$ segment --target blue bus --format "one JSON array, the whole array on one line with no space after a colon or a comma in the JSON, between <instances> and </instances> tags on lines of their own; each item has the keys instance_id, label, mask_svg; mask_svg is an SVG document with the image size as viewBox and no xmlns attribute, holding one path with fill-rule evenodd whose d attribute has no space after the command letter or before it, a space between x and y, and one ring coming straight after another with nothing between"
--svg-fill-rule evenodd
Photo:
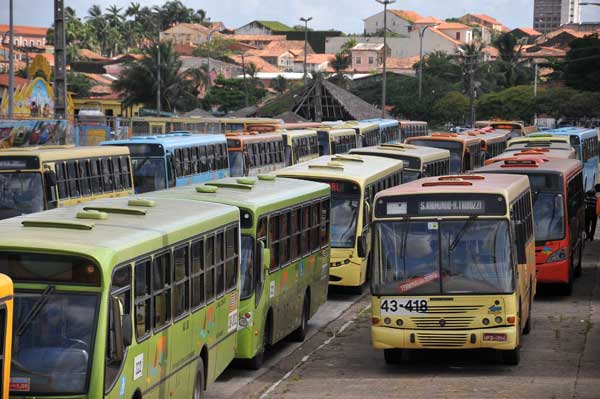
<instances>
[{"instance_id":1,"label":"blue bus","mask_svg":"<svg viewBox=\"0 0 600 399\"><path fill-rule=\"evenodd\" d=\"M376 118L372 119L363 120L361 122L379 124L379 137L380 144L390 144L401 143L401 129L399 121L392 119L385 119Z\"/></svg>"},{"instance_id":2,"label":"blue bus","mask_svg":"<svg viewBox=\"0 0 600 399\"><path fill-rule=\"evenodd\" d=\"M207 134L197 135L186 132L175 132L164 135L141 136L123 140L102 142L101 145L122 146L128 147L130 151L135 188L136 193L143 193L214 180L230 176L227 146L227 141L225 135L213 135Z\"/></svg>"},{"instance_id":3,"label":"blue bus","mask_svg":"<svg viewBox=\"0 0 600 399\"><path fill-rule=\"evenodd\" d=\"M577 158L583 163L584 169L584 188L585 192L593 190L598 180L599 158L598 130L594 129L574 127L562 127L564 128L553 129L545 131L544 133L559 136L567 136L571 145L577 153Z\"/></svg>"}]
</instances>

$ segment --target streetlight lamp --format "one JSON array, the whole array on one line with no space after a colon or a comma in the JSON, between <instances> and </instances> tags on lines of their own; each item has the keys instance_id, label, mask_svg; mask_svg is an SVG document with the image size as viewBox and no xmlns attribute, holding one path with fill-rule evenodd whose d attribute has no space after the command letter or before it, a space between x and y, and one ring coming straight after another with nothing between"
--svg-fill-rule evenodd
<instances>
[{"instance_id":1,"label":"streetlight lamp","mask_svg":"<svg viewBox=\"0 0 600 399\"><path fill-rule=\"evenodd\" d=\"M212 37L213 34L218 31L218 29L214 29L210 31L209 32L207 36L207 67L208 81L207 88L210 88L212 82L211 81L211 73L210 69L211 67L210 63L211 59L211 51L210 44Z\"/></svg>"},{"instance_id":2,"label":"streetlight lamp","mask_svg":"<svg viewBox=\"0 0 600 399\"><path fill-rule=\"evenodd\" d=\"M313 19L312 17L306 18L302 17L301 16L300 21L304 22L305 26L304 55L304 64L303 68L304 76L303 74L304 86L308 85L307 84L307 61L308 39L308 22L312 20Z\"/></svg>"},{"instance_id":3,"label":"streetlight lamp","mask_svg":"<svg viewBox=\"0 0 600 399\"><path fill-rule=\"evenodd\" d=\"M423 40L426 30L432 27L437 26L435 25L427 25L421 29L419 29L420 47L419 55L420 57L419 66L419 70L418 93L418 97L420 101L422 98L422 90L423 68Z\"/></svg>"},{"instance_id":4,"label":"streetlight lamp","mask_svg":"<svg viewBox=\"0 0 600 399\"><path fill-rule=\"evenodd\" d=\"M382 79L383 77L382 86L382 106L381 104L382 112L382 119L385 119L386 111L385 113L386 101L386 91L387 69L387 6L391 4L395 3L396 0L375 0L384 6L384 31L383 29L384 45L383 66L383 70Z\"/></svg>"}]
</instances>

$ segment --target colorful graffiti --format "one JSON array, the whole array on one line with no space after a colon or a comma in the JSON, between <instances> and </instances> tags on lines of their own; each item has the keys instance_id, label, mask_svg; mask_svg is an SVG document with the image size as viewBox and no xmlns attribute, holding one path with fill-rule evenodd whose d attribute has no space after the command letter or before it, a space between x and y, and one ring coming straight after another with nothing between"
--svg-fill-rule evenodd
<instances>
[{"instance_id":1,"label":"colorful graffiti","mask_svg":"<svg viewBox=\"0 0 600 399\"><path fill-rule=\"evenodd\" d=\"M56 144L66 144L71 134L69 121L65 120L35 120L0 120L0 149L4 148Z\"/></svg>"},{"instance_id":2,"label":"colorful graffiti","mask_svg":"<svg viewBox=\"0 0 600 399\"><path fill-rule=\"evenodd\" d=\"M48 118L54 116L54 93L50 84L45 80L41 78L37 78L16 89L14 95L14 106L13 110L14 114L21 118ZM2 100L0 108L2 115L7 115L8 109L8 92L5 90L2 96ZM68 114L73 116L74 108L72 100L68 95L67 102L67 106Z\"/></svg>"}]
</instances>

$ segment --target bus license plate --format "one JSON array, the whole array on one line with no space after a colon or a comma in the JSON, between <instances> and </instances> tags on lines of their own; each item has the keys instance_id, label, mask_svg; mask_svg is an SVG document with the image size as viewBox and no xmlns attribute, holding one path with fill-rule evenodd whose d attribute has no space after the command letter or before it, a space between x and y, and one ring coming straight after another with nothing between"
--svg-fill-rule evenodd
<instances>
[{"instance_id":1,"label":"bus license plate","mask_svg":"<svg viewBox=\"0 0 600 399\"><path fill-rule=\"evenodd\" d=\"M382 316L388 315L393 316L409 316L417 314L427 313L428 309L428 301L425 299L382 299L380 307L380 312Z\"/></svg>"}]
</instances>

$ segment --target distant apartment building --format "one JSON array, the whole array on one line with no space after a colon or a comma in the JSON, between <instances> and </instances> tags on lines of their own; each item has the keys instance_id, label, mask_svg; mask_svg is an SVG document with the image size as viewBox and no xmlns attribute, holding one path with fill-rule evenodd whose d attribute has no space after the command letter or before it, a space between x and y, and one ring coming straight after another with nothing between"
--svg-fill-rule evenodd
<instances>
[{"instance_id":1,"label":"distant apartment building","mask_svg":"<svg viewBox=\"0 0 600 399\"><path fill-rule=\"evenodd\" d=\"M581 8L579 0L534 0L534 12L533 25L534 29L544 34L558 29L561 25L574 23L577 24L581 22Z\"/></svg>"},{"instance_id":2,"label":"distant apartment building","mask_svg":"<svg viewBox=\"0 0 600 399\"><path fill-rule=\"evenodd\" d=\"M29 48L38 48L43 49L46 45L46 40L48 28L14 25L14 45L18 47ZM0 24L0 37L2 37L2 44L9 44L9 26Z\"/></svg>"}]
</instances>

